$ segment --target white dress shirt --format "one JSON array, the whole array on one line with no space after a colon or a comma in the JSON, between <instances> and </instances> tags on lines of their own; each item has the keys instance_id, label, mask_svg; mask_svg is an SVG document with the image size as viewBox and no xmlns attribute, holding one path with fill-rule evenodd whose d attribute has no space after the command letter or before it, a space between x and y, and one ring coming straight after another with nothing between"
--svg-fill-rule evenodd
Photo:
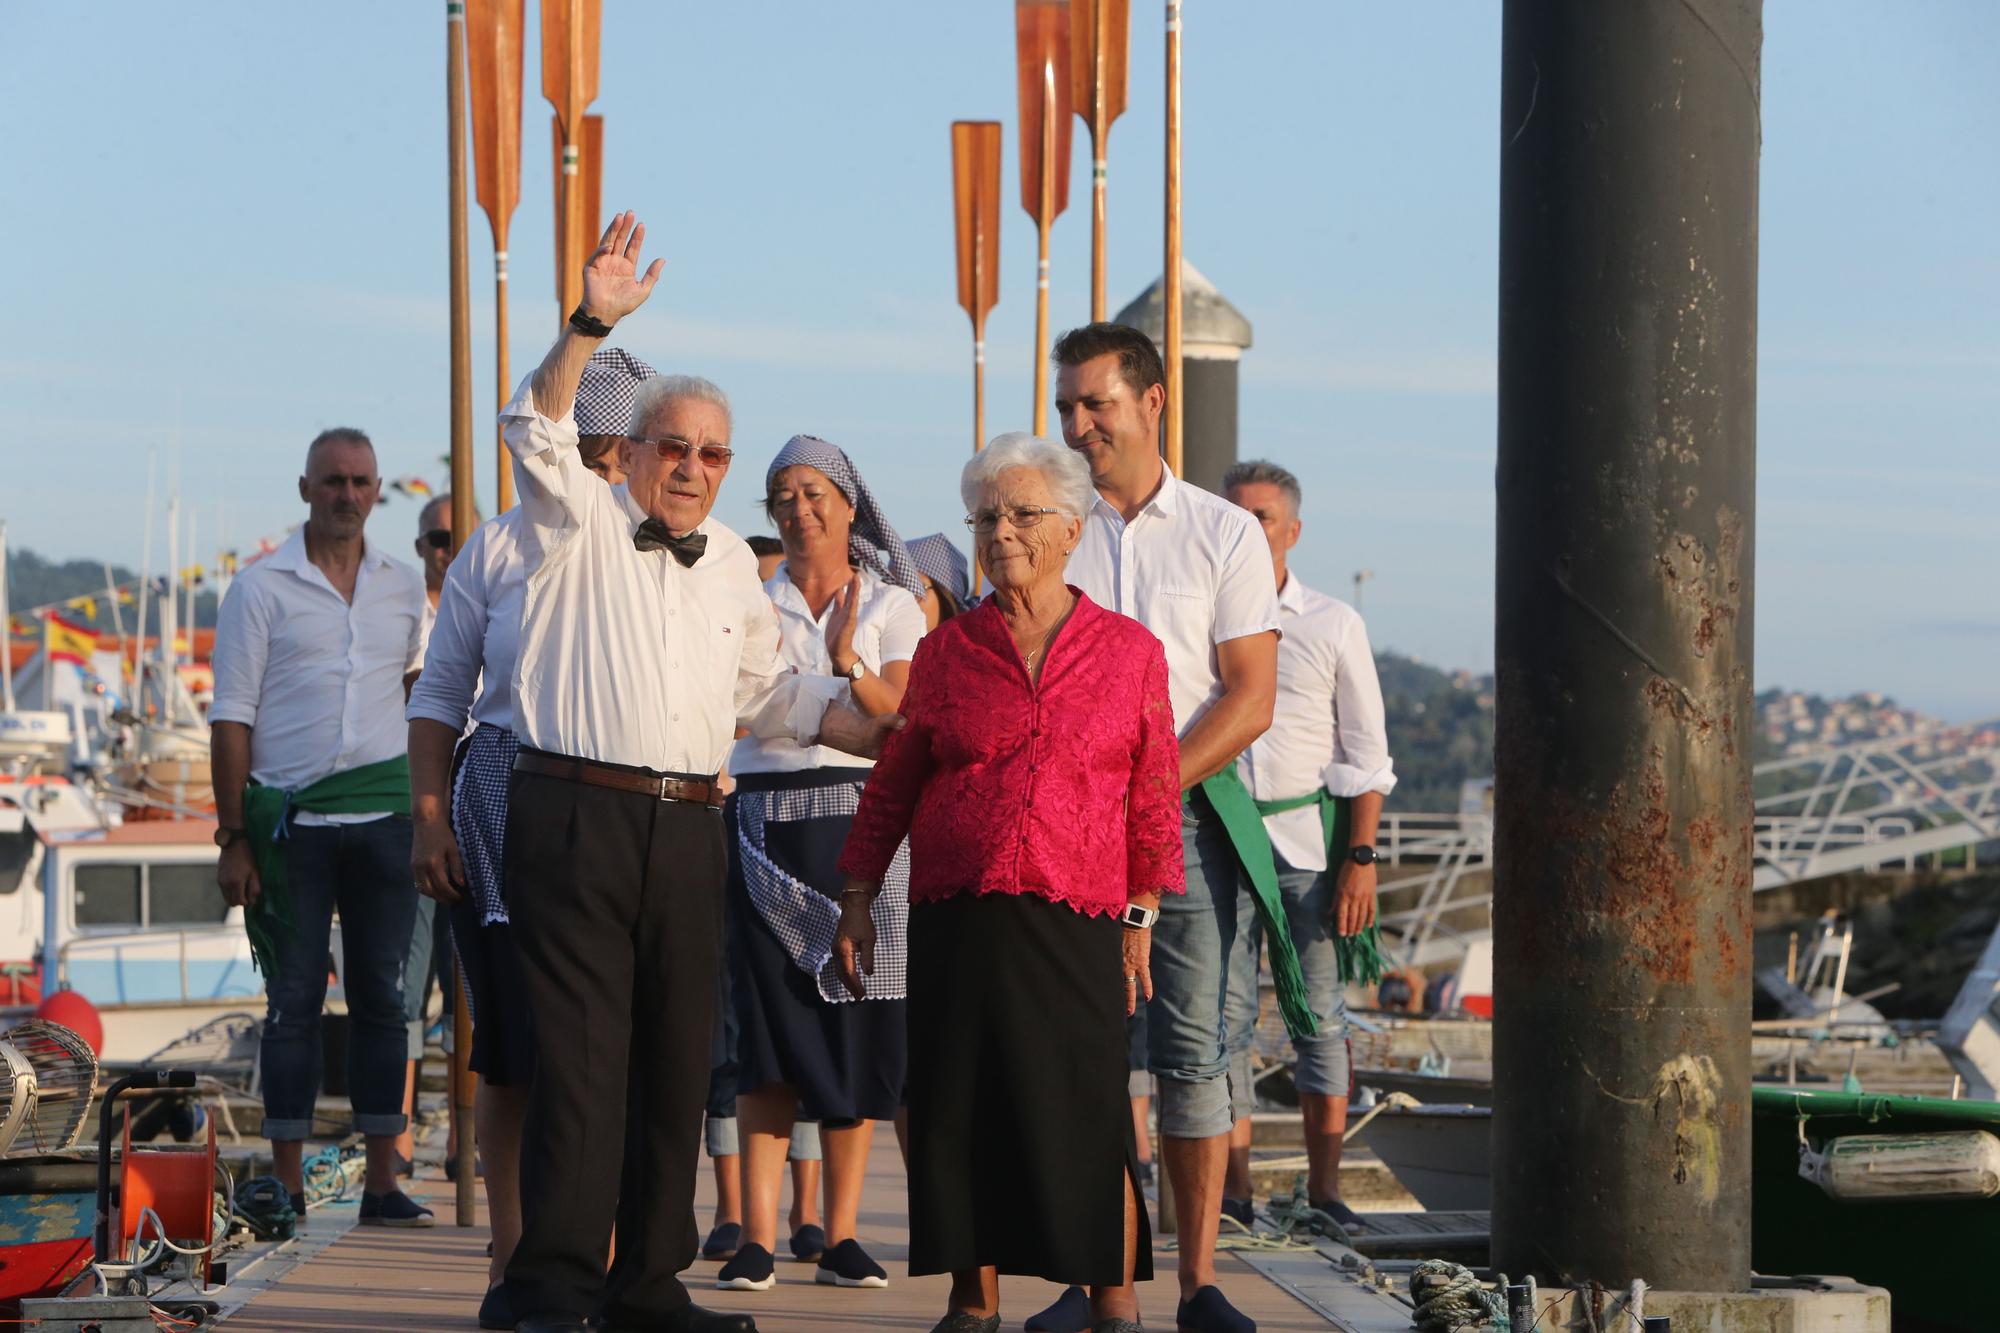
<instances>
[{"instance_id":1,"label":"white dress shirt","mask_svg":"<svg viewBox=\"0 0 2000 1333\"><path fill-rule=\"evenodd\" d=\"M867 670L879 676L887 663L912 661L917 643L927 630L922 605L905 589L882 579L871 570L860 569L860 592L852 648ZM778 616L781 633L780 655L787 666L801 675L838 679L827 647L826 626L834 607L830 600L824 613L816 618L783 566L762 586ZM872 767L872 762L825 746L802 746L788 738L763 739L751 736L736 741L728 766L733 774L791 772L820 767Z\"/></svg>"},{"instance_id":2,"label":"white dress shirt","mask_svg":"<svg viewBox=\"0 0 2000 1333\"><path fill-rule=\"evenodd\" d=\"M1161 486L1129 524L1101 497L1095 498L1065 576L1101 606L1141 621L1163 641L1169 674L1169 689L1178 735L1183 736L1225 692L1215 647L1226 641L1281 628L1269 545L1255 519L1246 510L1176 478L1163 467Z\"/></svg>"},{"instance_id":3,"label":"white dress shirt","mask_svg":"<svg viewBox=\"0 0 2000 1333\"><path fill-rule=\"evenodd\" d=\"M237 574L220 609L213 655L215 685L209 720L251 726L251 779L263 785L293 792L332 774L395 757L406 752L407 732L402 723L403 679L416 659L425 597L421 573L387 556L365 538L351 604L307 557L303 526L275 551ZM320 816L301 812L295 818L302 824L354 822L380 816Z\"/></svg>"},{"instance_id":4,"label":"white dress shirt","mask_svg":"<svg viewBox=\"0 0 2000 1333\"><path fill-rule=\"evenodd\" d=\"M422 717L462 732L468 718L511 731L514 719L512 684L515 671L526 577L518 540L523 511L517 507L476 528L447 571L420 677L412 689L406 715L411 721Z\"/></svg>"},{"instance_id":5,"label":"white dress shirt","mask_svg":"<svg viewBox=\"0 0 2000 1333\"><path fill-rule=\"evenodd\" d=\"M711 515L696 528L708 536L707 550L692 567L683 567L669 550L637 551L632 537L647 516L622 485L607 487L580 460L574 416L552 421L535 409L530 376L503 412L503 435L513 455L522 520L519 543L526 578L513 692L515 733L525 746L590 760L688 774L715 774L727 755L739 722L756 734L816 737L826 701L846 694L846 681L790 675L780 657L777 616L757 579L757 559L743 540Z\"/></svg>"},{"instance_id":6,"label":"white dress shirt","mask_svg":"<svg viewBox=\"0 0 2000 1333\"><path fill-rule=\"evenodd\" d=\"M1361 616L1350 605L1307 587L1290 571L1279 596L1283 635L1278 658L1278 686L1272 725L1239 760L1239 772L1255 799L1268 801L1294 798L1322 788L1335 797L1353 797L1371 791L1389 794L1396 781L1386 741L1384 706L1372 652ZM1308 806L1264 818L1273 849L1296 869L1320 871L1328 867L1323 827L1317 807Z\"/></svg>"}]
</instances>

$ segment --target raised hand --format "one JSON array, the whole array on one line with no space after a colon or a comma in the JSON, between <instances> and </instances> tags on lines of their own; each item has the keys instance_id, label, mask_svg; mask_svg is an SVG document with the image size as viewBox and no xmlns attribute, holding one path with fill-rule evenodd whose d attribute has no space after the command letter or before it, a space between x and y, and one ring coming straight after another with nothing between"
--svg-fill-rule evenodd
<instances>
[{"instance_id":1,"label":"raised hand","mask_svg":"<svg viewBox=\"0 0 2000 1333\"><path fill-rule=\"evenodd\" d=\"M835 593L825 632L830 662L838 675L847 676L858 656L853 647L861 589L860 575L857 571L849 582Z\"/></svg>"},{"instance_id":2,"label":"raised hand","mask_svg":"<svg viewBox=\"0 0 2000 1333\"><path fill-rule=\"evenodd\" d=\"M614 217L584 268L581 306L586 314L612 325L641 306L648 298L662 273L665 261L657 258L640 278L638 267L646 227L628 210Z\"/></svg>"}]
</instances>

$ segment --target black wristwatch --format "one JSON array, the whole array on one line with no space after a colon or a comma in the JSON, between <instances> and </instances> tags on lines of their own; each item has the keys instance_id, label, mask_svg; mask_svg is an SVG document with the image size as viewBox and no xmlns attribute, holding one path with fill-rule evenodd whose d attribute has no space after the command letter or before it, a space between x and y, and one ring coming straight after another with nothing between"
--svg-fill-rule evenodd
<instances>
[{"instance_id":1,"label":"black wristwatch","mask_svg":"<svg viewBox=\"0 0 2000 1333\"><path fill-rule=\"evenodd\" d=\"M242 828L218 827L212 838L218 847L226 849L237 841L247 839L248 833L246 829Z\"/></svg>"},{"instance_id":2,"label":"black wristwatch","mask_svg":"<svg viewBox=\"0 0 2000 1333\"><path fill-rule=\"evenodd\" d=\"M1376 848L1369 845L1358 845L1350 848L1347 853L1347 859L1358 865L1372 865L1380 859Z\"/></svg>"}]
</instances>

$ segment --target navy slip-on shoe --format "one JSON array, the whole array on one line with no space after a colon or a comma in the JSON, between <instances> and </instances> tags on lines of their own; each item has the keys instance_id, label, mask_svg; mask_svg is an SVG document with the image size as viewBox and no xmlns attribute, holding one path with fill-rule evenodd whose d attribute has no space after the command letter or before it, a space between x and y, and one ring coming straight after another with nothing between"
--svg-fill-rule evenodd
<instances>
[{"instance_id":1,"label":"navy slip-on shoe","mask_svg":"<svg viewBox=\"0 0 2000 1333\"><path fill-rule=\"evenodd\" d=\"M1177 1309L1176 1324L1181 1333L1255 1333L1256 1323L1234 1308L1217 1286L1200 1287L1193 1298L1181 1300Z\"/></svg>"},{"instance_id":2,"label":"navy slip-on shoe","mask_svg":"<svg viewBox=\"0 0 2000 1333\"><path fill-rule=\"evenodd\" d=\"M731 1260L718 1272L715 1284L718 1289L753 1291L769 1290L775 1283L775 1266L772 1254L760 1244L750 1242L741 1245Z\"/></svg>"},{"instance_id":3,"label":"navy slip-on shoe","mask_svg":"<svg viewBox=\"0 0 2000 1333\"><path fill-rule=\"evenodd\" d=\"M1029 1317L1024 1326L1028 1333L1086 1333L1091 1327L1091 1312L1087 1294L1082 1287L1072 1286L1067 1288L1054 1304Z\"/></svg>"},{"instance_id":4,"label":"navy slip-on shoe","mask_svg":"<svg viewBox=\"0 0 2000 1333\"><path fill-rule=\"evenodd\" d=\"M478 1323L481 1330L510 1330L516 1328L517 1323L510 1300L507 1295L505 1285L501 1283L495 1285L488 1290L478 1309Z\"/></svg>"},{"instance_id":5,"label":"navy slip-on shoe","mask_svg":"<svg viewBox=\"0 0 2000 1333\"><path fill-rule=\"evenodd\" d=\"M741 1246L742 1229L740 1224L732 1222L720 1224L713 1228L702 1247L700 1256L704 1259L725 1261L734 1257Z\"/></svg>"},{"instance_id":6,"label":"navy slip-on shoe","mask_svg":"<svg viewBox=\"0 0 2000 1333\"><path fill-rule=\"evenodd\" d=\"M930 1333L999 1333L1000 1319L998 1315L982 1317L963 1312L954 1312L943 1317L932 1329Z\"/></svg>"},{"instance_id":7,"label":"navy slip-on shoe","mask_svg":"<svg viewBox=\"0 0 2000 1333\"><path fill-rule=\"evenodd\" d=\"M855 1239L849 1238L832 1247L819 1260L815 1279L816 1283L847 1288L885 1288L889 1285L886 1271L868 1256Z\"/></svg>"},{"instance_id":8,"label":"navy slip-on shoe","mask_svg":"<svg viewBox=\"0 0 2000 1333\"><path fill-rule=\"evenodd\" d=\"M825 1253L827 1248L827 1235L819 1225L807 1224L797 1229L790 1238L789 1247L795 1261L816 1263Z\"/></svg>"},{"instance_id":9,"label":"navy slip-on shoe","mask_svg":"<svg viewBox=\"0 0 2000 1333\"><path fill-rule=\"evenodd\" d=\"M359 1212L359 1225L403 1228L426 1228L434 1226L435 1218L431 1210L417 1203L399 1189L379 1196L363 1192Z\"/></svg>"}]
</instances>

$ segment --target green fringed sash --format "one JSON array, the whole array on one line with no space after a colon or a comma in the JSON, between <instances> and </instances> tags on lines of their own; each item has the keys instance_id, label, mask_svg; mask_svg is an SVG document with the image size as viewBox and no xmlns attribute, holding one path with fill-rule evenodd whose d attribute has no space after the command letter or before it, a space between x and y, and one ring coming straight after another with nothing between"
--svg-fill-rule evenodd
<instances>
[{"instance_id":1,"label":"green fringed sash","mask_svg":"<svg viewBox=\"0 0 2000 1333\"><path fill-rule=\"evenodd\" d=\"M260 897L245 910L245 923L255 965L267 979L275 977L279 939L293 927L284 836L288 833L289 814L294 810L321 814L409 814L411 807L408 755L400 756L332 774L293 793L250 781L243 792L243 817L261 888Z\"/></svg>"},{"instance_id":2,"label":"green fringed sash","mask_svg":"<svg viewBox=\"0 0 2000 1333\"><path fill-rule=\"evenodd\" d=\"M1328 874L1333 877L1337 888L1339 870L1344 862L1351 835L1352 798L1331 796L1322 788L1298 797L1255 803L1260 814L1266 816L1315 805L1319 808L1327 853ZM1342 982L1372 986L1382 981L1383 971L1378 924L1373 921L1356 935L1334 937Z\"/></svg>"},{"instance_id":3,"label":"green fringed sash","mask_svg":"<svg viewBox=\"0 0 2000 1333\"><path fill-rule=\"evenodd\" d=\"M1351 799L1331 797L1323 789L1298 797L1269 801L1254 801L1232 765L1200 784L1223 823L1253 889L1253 898L1270 944L1271 967L1279 1005L1289 1034L1294 1037L1316 1035L1319 1023L1312 1010L1286 916L1273 853L1262 817L1314 805L1318 806L1328 853L1329 874L1337 876L1351 828ZM1335 937L1342 981L1374 986L1382 977L1378 928L1372 923L1356 936Z\"/></svg>"},{"instance_id":4,"label":"green fringed sash","mask_svg":"<svg viewBox=\"0 0 2000 1333\"><path fill-rule=\"evenodd\" d=\"M1228 833L1235 852L1251 883L1253 900L1267 936L1276 996L1288 1032L1293 1038L1316 1035L1318 1027L1290 931L1269 841L1258 806L1231 764L1200 784Z\"/></svg>"}]
</instances>

